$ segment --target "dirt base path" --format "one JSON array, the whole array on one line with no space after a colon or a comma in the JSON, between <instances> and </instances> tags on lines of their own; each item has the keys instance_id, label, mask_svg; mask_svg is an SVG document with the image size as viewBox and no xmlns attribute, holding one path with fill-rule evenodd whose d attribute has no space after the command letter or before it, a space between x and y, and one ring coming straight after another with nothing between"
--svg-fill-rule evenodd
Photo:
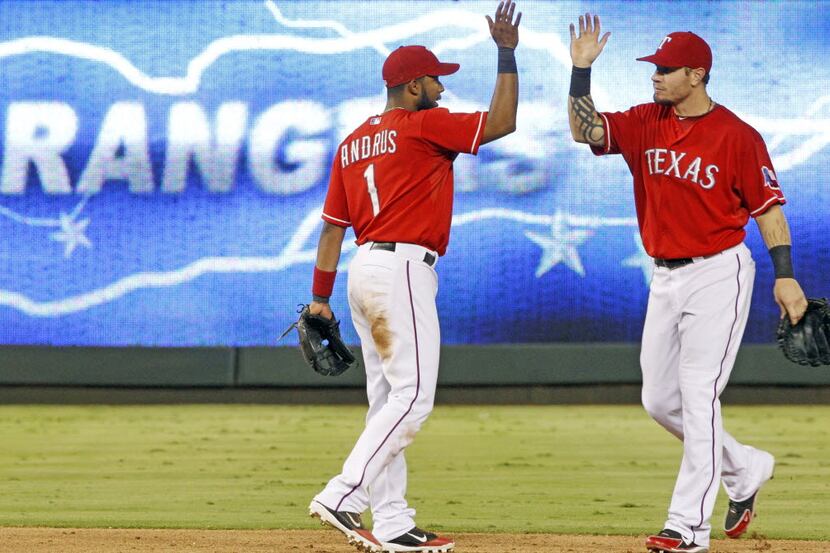
<instances>
[{"instance_id":1,"label":"dirt base path","mask_svg":"<svg viewBox=\"0 0 830 553\"><path fill-rule=\"evenodd\" d=\"M343 535L331 530L145 530L111 529L0 528L0 553L138 553L161 552L188 553L272 553L295 552L318 553L355 553L356 549L348 545ZM548 535L542 534L454 534L456 553L566 553L646 553L643 544L644 537ZM710 553L827 553L830 549L830 542L818 542L783 540L769 540L756 536L739 540L713 541Z\"/></svg>"}]
</instances>

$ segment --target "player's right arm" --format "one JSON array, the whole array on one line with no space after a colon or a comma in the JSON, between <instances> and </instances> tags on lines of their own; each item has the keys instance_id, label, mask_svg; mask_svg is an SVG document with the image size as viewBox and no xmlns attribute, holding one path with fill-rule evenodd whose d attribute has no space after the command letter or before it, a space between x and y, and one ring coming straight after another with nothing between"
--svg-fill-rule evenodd
<instances>
[{"instance_id":1,"label":"player's right arm","mask_svg":"<svg viewBox=\"0 0 830 553\"><path fill-rule=\"evenodd\" d=\"M568 104L569 123L572 136L575 142L589 144L593 146L605 146L605 129L603 119L596 110L590 92L590 73L592 64L600 54L608 40L610 33L605 33L599 40L600 28L599 16L587 14L579 17L579 35L577 36L574 25L570 25L571 44L570 49L573 66Z\"/></svg>"}]
</instances>

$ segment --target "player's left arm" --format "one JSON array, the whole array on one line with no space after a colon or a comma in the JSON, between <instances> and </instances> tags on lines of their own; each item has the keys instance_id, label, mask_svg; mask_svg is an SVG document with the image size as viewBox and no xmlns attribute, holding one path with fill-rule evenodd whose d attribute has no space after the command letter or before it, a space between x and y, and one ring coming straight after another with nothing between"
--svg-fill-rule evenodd
<instances>
[{"instance_id":1,"label":"player's left arm","mask_svg":"<svg viewBox=\"0 0 830 553\"><path fill-rule=\"evenodd\" d=\"M788 224L783 211L779 205L773 205L763 213L755 217L756 222L770 254L775 272L774 298L781 310L781 318L788 315L791 322L794 326L802 317L807 307L807 300L803 291L794 276L791 254L791 247L792 243Z\"/></svg>"},{"instance_id":2,"label":"player's left arm","mask_svg":"<svg viewBox=\"0 0 830 553\"><path fill-rule=\"evenodd\" d=\"M494 16L495 20L486 16L492 38L498 47L498 71L497 78L480 144L491 142L507 135L515 131L518 105L518 75L514 52L519 40L518 29L522 15L520 11L513 22L514 13L516 4L510 0L500 2Z\"/></svg>"}]
</instances>

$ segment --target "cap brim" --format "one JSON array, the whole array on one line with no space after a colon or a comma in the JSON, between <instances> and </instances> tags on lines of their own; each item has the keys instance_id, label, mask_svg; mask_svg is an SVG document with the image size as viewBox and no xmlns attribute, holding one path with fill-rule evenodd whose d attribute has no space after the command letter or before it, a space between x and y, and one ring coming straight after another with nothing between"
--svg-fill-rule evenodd
<instances>
[{"instance_id":1,"label":"cap brim","mask_svg":"<svg viewBox=\"0 0 830 553\"><path fill-rule=\"evenodd\" d=\"M638 61L653 63L656 65L662 65L669 66L665 62L665 60L661 60L660 56L657 54L653 54L648 56L637 58L635 59Z\"/></svg>"},{"instance_id":2,"label":"cap brim","mask_svg":"<svg viewBox=\"0 0 830 553\"><path fill-rule=\"evenodd\" d=\"M435 72L430 75L439 76L444 76L452 74L456 72L460 69L460 64L456 63L439 63L435 70Z\"/></svg>"},{"instance_id":3,"label":"cap brim","mask_svg":"<svg viewBox=\"0 0 830 553\"><path fill-rule=\"evenodd\" d=\"M387 88L393 88L410 81L425 76L444 76L452 74L456 72L460 69L460 64L456 63L443 63L439 62L438 64L421 73L416 73L415 76L401 76L391 81L386 81Z\"/></svg>"},{"instance_id":4,"label":"cap brim","mask_svg":"<svg viewBox=\"0 0 830 553\"><path fill-rule=\"evenodd\" d=\"M648 62L659 66L671 68L686 67L696 67L692 65L682 63L677 60L668 59L664 58L657 54L635 59L638 61ZM709 70L703 65L697 65L708 72Z\"/></svg>"}]
</instances>

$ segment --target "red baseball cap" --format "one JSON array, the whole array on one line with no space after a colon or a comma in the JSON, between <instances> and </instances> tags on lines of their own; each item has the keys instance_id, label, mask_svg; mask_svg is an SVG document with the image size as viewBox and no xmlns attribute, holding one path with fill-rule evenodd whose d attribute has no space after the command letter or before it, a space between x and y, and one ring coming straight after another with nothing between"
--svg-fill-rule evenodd
<instances>
[{"instance_id":1,"label":"red baseball cap","mask_svg":"<svg viewBox=\"0 0 830 553\"><path fill-rule=\"evenodd\" d=\"M706 41L699 36L691 32L673 32L662 39L655 53L649 56L637 58L638 61L652 62L656 65L674 68L679 67L704 68L708 74L712 65L712 52Z\"/></svg>"},{"instance_id":2,"label":"red baseball cap","mask_svg":"<svg viewBox=\"0 0 830 553\"><path fill-rule=\"evenodd\" d=\"M382 74L388 88L392 88L412 80L425 76L443 76L455 73L461 66L456 63L441 63L436 56L424 46L416 45L400 46L389 55L383 65Z\"/></svg>"}]
</instances>

